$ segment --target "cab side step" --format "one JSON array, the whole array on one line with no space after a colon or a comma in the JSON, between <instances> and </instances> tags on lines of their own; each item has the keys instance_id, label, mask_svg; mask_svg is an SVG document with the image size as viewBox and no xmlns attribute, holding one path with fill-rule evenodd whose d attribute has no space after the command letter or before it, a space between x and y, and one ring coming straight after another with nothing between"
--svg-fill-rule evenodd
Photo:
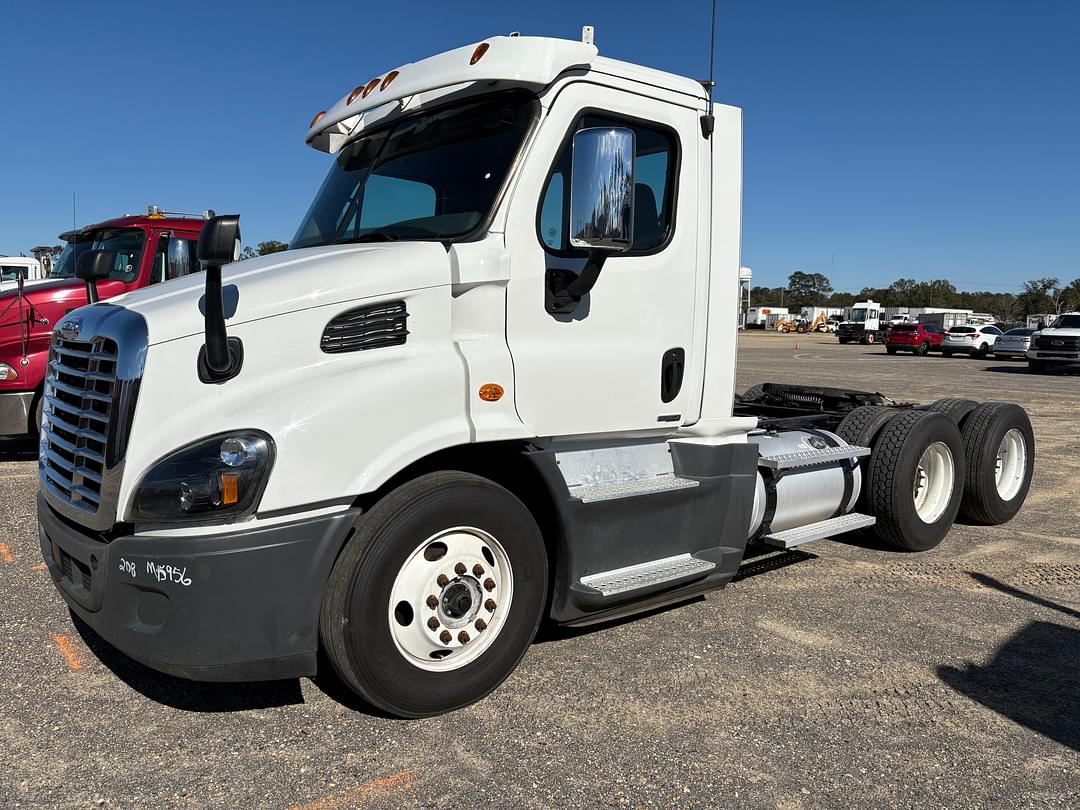
<instances>
[{"instance_id":1,"label":"cab side step","mask_svg":"<svg viewBox=\"0 0 1080 810\"><path fill-rule=\"evenodd\" d=\"M765 535L760 539L763 544L783 549L789 549L807 542L831 537L840 534L872 526L877 522L875 517L853 512L823 521Z\"/></svg>"},{"instance_id":2,"label":"cab side step","mask_svg":"<svg viewBox=\"0 0 1080 810\"><path fill-rule=\"evenodd\" d=\"M716 563L695 557L689 553L629 566L582 577L580 581L581 585L599 592L604 598L626 592L649 588L657 585L675 582L679 580L705 576L716 568Z\"/></svg>"},{"instance_id":3,"label":"cab side step","mask_svg":"<svg viewBox=\"0 0 1080 810\"><path fill-rule=\"evenodd\" d=\"M777 471L822 465L853 458L868 456L871 452L871 448L849 445L837 446L769 456L765 455L759 457L759 466Z\"/></svg>"}]
</instances>

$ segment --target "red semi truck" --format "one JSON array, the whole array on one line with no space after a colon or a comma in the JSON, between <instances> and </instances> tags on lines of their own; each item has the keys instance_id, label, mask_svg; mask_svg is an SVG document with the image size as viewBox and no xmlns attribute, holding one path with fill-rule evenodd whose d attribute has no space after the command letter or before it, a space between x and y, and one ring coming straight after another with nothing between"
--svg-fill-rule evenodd
<instances>
[{"instance_id":1,"label":"red semi truck","mask_svg":"<svg viewBox=\"0 0 1080 810\"><path fill-rule=\"evenodd\" d=\"M85 250L102 249L113 252L113 269L108 278L97 282L98 297L102 300L189 273L198 268L195 249L204 222L213 212L198 215L164 211L151 205L145 215L128 215L94 224L60 235L67 244L47 280L0 292L0 436L24 435L35 432L40 422L42 391L46 371L51 334L58 321L72 311L88 303L85 283L75 275L76 258Z\"/></svg>"}]
</instances>

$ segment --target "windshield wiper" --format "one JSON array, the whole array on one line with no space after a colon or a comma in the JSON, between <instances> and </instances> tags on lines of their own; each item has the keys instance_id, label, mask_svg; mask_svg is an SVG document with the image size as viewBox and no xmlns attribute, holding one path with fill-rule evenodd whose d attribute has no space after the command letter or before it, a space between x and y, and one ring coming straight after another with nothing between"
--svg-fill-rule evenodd
<instances>
[{"instance_id":1,"label":"windshield wiper","mask_svg":"<svg viewBox=\"0 0 1080 810\"><path fill-rule=\"evenodd\" d=\"M358 236L342 239L337 241L338 244L369 242L374 242L397 241L401 239L400 235L384 230L375 230Z\"/></svg>"}]
</instances>

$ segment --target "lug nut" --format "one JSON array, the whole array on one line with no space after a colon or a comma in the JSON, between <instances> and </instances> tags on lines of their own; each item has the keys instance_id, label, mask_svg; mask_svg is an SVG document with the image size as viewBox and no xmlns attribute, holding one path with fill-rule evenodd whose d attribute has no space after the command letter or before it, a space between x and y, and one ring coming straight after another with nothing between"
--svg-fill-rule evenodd
<instances>
[{"instance_id":1,"label":"lug nut","mask_svg":"<svg viewBox=\"0 0 1080 810\"><path fill-rule=\"evenodd\" d=\"M438 604L438 599L436 595L432 594L427 597L426 603L429 608L433 609L437 608Z\"/></svg>"},{"instance_id":2,"label":"lug nut","mask_svg":"<svg viewBox=\"0 0 1080 810\"><path fill-rule=\"evenodd\" d=\"M430 617L427 623L428 627L432 630L438 629L440 625L438 618L434 617Z\"/></svg>"},{"instance_id":3,"label":"lug nut","mask_svg":"<svg viewBox=\"0 0 1080 810\"><path fill-rule=\"evenodd\" d=\"M455 572L458 576L462 576L466 574L467 568L464 563L458 562L455 566Z\"/></svg>"},{"instance_id":4,"label":"lug nut","mask_svg":"<svg viewBox=\"0 0 1080 810\"><path fill-rule=\"evenodd\" d=\"M489 598L485 601L484 606L486 610L493 613L497 606L495 601Z\"/></svg>"},{"instance_id":5,"label":"lug nut","mask_svg":"<svg viewBox=\"0 0 1080 810\"><path fill-rule=\"evenodd\" d=\"M448 630L444 630L440 635L440 640L445 644L450 644L452 640L452 635Z\"/></svg>"},{"instance_id":6,"label":"lug nut","mask_svg":"<svg viewBox=\"0 0 1080 810\"><path fill-rule=\"evenodd\" d=\"M444 574L440 574L437 579L438 586L442 588L446 587L449 583L449 578Z\"/></svg>"},{"instance_id":7,"label":"lug nut","mask_svg":"<svg viewBox=\"0 0 1080 810\"><path fill-rule=\"evenodd\" d=\"M484 581L483 586L487 591L492 591L496 586L495 581L489 577Z\"/></svg>"},{"instance_id":8,"label":"lug nut","mask_svg":"<svg viewBox=\"0 0 1080 810\"><path fill-rule=\"evenodd\" d=\"M460 643L464 644L469 642L470 638L466 631L462 630L458 635L458 639Z\"/></svg>"},{"instance_id":9,"label":"lug nut","mask_svg":"<svg viewBox=\"0 0 1080 810\"><path fill-rule=\"evenodd\" d=\"M484 631L487 627L487 623L481 617L475 621L474 625L476 630L480 632Z\"/></svg>"},{"instance_id":10,"label":"lug nut","mask_svg":"<svg viewBox=\"0 0 1080 810\"><path fill-rule=\"evenodd\" d=\"M473 566L472 571L475 577L480 577L485 573L483 567L478 563Z\"/></svg>"}]
</instances>

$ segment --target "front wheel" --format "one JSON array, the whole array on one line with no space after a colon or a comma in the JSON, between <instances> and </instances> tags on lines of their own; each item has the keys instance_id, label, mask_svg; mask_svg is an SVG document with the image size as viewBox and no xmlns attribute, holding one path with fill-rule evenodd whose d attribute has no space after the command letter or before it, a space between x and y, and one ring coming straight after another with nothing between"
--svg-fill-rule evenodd
<instances>
[{"instance_id":1,"label":"front wheel","mask_svg":"<svg viewBox=\"0 0 1080 810\"><path fill-rule=\"evenodd\" d=\"M975 356L981 359L986 358L989 352L989 345L983 342L978 348L975 353Z\"/></svg>"},{"instance_id":2,"label":"front wheel","mask_svg":"<svg viewBox=\"0 0 1080 810\"><path fill-rule=\"evenodd\" d=\"M530 512L512 493L491 481L466 473L446 471L424 475L393 490L357 521L356 529L329 577L320 617L320 633L328 658L343 681L368 703L391 714L412 718L436 715L469 705L493 691L513 670L526 652L540 623L547 590L547 562L543 539Z\"/></svg>"},{"instance_id":3,"label":"front wheel","mask_svg":"<svg viewBox=\"0 0 1080 810\"><path fill-rule=\"evenodd\" d=\"M874 333L871 332L866 334L865 341L868 344L874 344L876 341L876 337Z\"/></svg>"},{"instance_id":4,"label":"front wheel","mask_svg":"<svg viewBox=\"0 0 1080 810\"><path fill-rule=\"evenodd\" d=\"M930 346L928 342L924 342L918 350L918 354L924 357L928 355L930 350Z\"/></svg>"}]
</instances>

